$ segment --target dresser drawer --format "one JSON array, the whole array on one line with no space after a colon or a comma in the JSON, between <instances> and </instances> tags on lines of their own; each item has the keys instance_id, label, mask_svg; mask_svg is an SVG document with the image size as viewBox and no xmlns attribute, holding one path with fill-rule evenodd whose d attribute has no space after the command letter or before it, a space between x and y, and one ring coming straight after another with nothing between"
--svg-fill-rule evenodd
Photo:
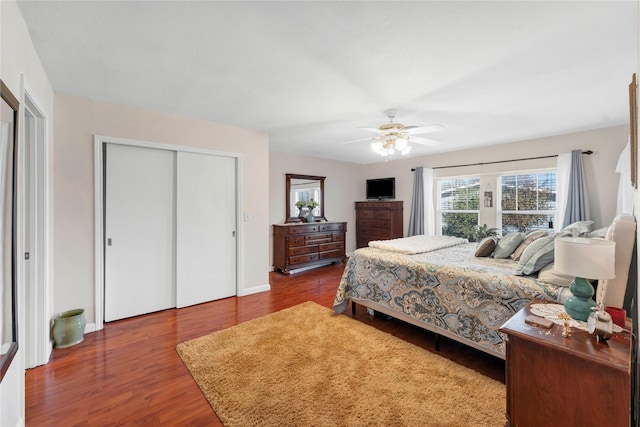
<instances>
[{"instance_id":1,"label":"dresser drawer","mask_svg":"<svg viewBox=\"0 0 640 427\"><path fill-rule=\"evenodd\" d=\"M318 251L318 247L317 245L313 245L311 246L307 246L293 247L289 249L289 254L290 256L301 255L312 253L314 253Z\"/></svg>"},{"instance_id":2,"label":"dresser drawer","mask_svg":"<svg viewBox=\"0 0 640 427\"><path fill-rule=\"evenodd\" d=\"M331 233L324 233L320 234L314 234L306 236L305 237L305 243L306 245L313 244L317 244L321 243L330 242L332 237Z\"/></svg>"},{"instance_id":3,"label":"dresser drawer","mask_svg":"<svg viewBox=\"0 0 640 427\"><path fill-rule=\"evenodd\" d=\"M304 246L305 244L305 237L303 236L298 236L296 237L292 237L288 239L289 245L291 247Z\"/></svg>"},{"instance_id":4,"label":"dresser drawer","mask_svg":"<svg viewBox=\"0 0 640 427\"><path fill-rule=\"evenodd\" d=\"M344 231L345 229L345 224L343 223L334 223L330 224L321 224L320 227L319 231Z\"/></svg>"},{"instance_id":5,"label":"dresser drawer","mask_svg":"<svg viewBox=\"0 0 640 427\"><path fill-rule=\"evenodd\" d=\"M356 248L368 247L368 244L369 240L365 237L360 237L357 242L357 244Z\"/></svg>"},{"instance_id":6,"label":"dresser drawer","mask_svg":"<svg viewBox=\"0 0 640 427\"><path fill-rule=\"evenodd\" d=\"M342 250L338 250L334 251L320 252L318 255L320 260L324 259L335 258L344 256L344 251Z\"/></svg>"},{"instance_id":7,"label":"dresser drawer","mask_svg":"<svg viewBox=\"0 0 640 427\"><path fill-rule=\"evenodd\" d=\"M367 227L361 227L359 230L359 234L360 238L364 239L375 240L382 238L390 238L390 230L388 229L377 228Z\"/></svg>"},{"instance_id":8,"label":"dresser drawer","mask_svg":"<svg viewBox=\"0 0 640 427\"><path fill-rule=\"evenodd\" d=\"M399 206L397 202L387 202L373 201L371 202L356 202L356 205L357 209L367 208L382 209L392 209L397 206ZM398 202L401 203L403 202Z\"/></svg>"},{"instance_id":9,"label":"dresser drawer","mask_svg":"<svg viewBox=\"0 0 640 427\"><path fill-rule=\"evenodd\" d=\"M319 258L317 253L312 254L296 256L291 256L289 259L289 264L291 265L300 264L304 263L318 260Z\"/></svg>"},{"instance_id":10,"label":"dresser drawer","mask_svg":"<svg viewBox=\"0 0 640 427\"><path fill-rule=\"evenodd\" d=\"M357 219L359 220L361 219L374 218L374 210L370 209L361 209L357 211Z\"/></svg>"},{"instance_id":11,"label":"dresser drawer","mask_svg":"<svg viewBox=\"0 0 640 427\"><path fill-rule=\"evenodd\" d=\"M373 217L376 219L390 219L391 215L391 212L388 210L374 210L373 213Z\"/></svg>"},{"instance_id":12,"label":"dresser drawer","mask_svg":"<svg viewBox=\"0 0 640 427\"><path fill-rule=\"evenodd\" d=\"M389 220L383 219L361 219L358 223L359 228L360 227L370 227L385 228L389 228L390 224Z\"/></svg>"},{"instance_id":13,"label":"dresser drawer","mask_svg":"<svg viewBox=\"0 0 640 427\"><path fill-rule=\"evenodd\" d=\"M314 225L303 225L289 226L287 230L289 235L298 235L303 234L314 233L318 231L319 229L319 225L318 225L312 224Z\"/></svg>"},{"instance_id":14,"label":"dresser drawer","mask_svg":"<svg viewBox=\"0 0 640 427\"><path fill-rule=\"evenodd\" d=\"M332 233L332 237L331 240L335 242L339 241L344 242L345 238L345 237L344 233Z\"/></svg>"},{"instance_id":15,"label":"dresser drawer","mask_svg":"<svg viewBox=\"0 0 640 427\"><path fill-rule=\"evenodd\" d=\"M318 251L320 252L331 251L329 250L343 249L344 247L344 243L342 242L336 242L332 243L320 244L318 247Z\"/></svg>"}]
</instances>

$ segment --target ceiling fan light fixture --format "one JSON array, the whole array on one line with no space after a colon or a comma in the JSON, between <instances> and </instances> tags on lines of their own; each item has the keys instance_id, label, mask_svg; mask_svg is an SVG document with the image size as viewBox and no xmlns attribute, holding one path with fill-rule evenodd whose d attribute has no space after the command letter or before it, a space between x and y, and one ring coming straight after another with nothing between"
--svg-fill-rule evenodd
<instances>
[{"instance_id":1,"label":"ceiling fan light fixture","mask_svg":"<svg viewBox=\"0 0 640 427\"><path fill-rule=\"evenodd\" d=\"M376 141L371 144L371 146L372 150L377 153L383 156L385 156L386 150L384 147L383 142L381 141Z\"/></svg>"},{"instance_id":2,"label":"ceiling fan light fixture","mask_svg":"<svg viewBox=\"0 0 640 427\"><path fill-rule=\"evenodd\" d=\"M404 155L408 154L411 150L411 147L408 143L408 139L400 138L394 135L394 136L385 137L385 138L374 141L371 145L372 150L383 157L387 157L393 154L397 151Z\"/></svg>"},{"instance_id":3,"label":"ceiling fan light fixture","mask_svg":"<svg viewBox=\"0 0 640 427\"><path fill-rule=\"evenodd\" d=\"M416 136L423 133L433 132L444 128L440 125L436 124L429 125L405 126L403 124L394 122L397 109L389 109L384 112L389 119L389 123L384 124L377 128L360 128L365 130L377 133L378 135L372 139L371 147L373 151L388 159L388 157L397 151L403 155L409 154L411 150L410 142L412 143L430 146L434 146L439 144L439 142ZM363 140L350 141L353 142L358 142Z\"/></svg>"},{"instance_id":4,"label":"ceiling fan light fixture","mask_svg":"<svg viewBox=\"0 0 640 427\"><path fill-rule=\"evenodd\" d=\"M402 152L408 147L408 143L406 139L401 138L397 138L395 141L395 148L398 150Z\"/></svg>"}]
</instances>

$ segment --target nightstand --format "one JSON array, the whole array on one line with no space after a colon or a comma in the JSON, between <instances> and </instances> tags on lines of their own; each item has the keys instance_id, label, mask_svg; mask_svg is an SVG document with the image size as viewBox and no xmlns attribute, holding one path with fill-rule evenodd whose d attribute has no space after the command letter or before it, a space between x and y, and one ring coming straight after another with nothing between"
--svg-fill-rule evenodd
<instances>
[{"instance_id":1,"label":"nightstand","mask_svg":"<svg viewBox=\"0 0 640 427\"><path fill-rule=\"evenodd\" d=\"M500 332L507 334L506 359L507 414L508 425L515 427L544 426L615 426L626 427L630 425L631 367L631 336L628 332L616 333L609 341L599 342L587 332L572 327L572 336L568 338L562 337L562 326L555 324L549 329L524 323L532 305L547 302L535 300L517 313L500 328Z\"/></svg>"}]
</instances>

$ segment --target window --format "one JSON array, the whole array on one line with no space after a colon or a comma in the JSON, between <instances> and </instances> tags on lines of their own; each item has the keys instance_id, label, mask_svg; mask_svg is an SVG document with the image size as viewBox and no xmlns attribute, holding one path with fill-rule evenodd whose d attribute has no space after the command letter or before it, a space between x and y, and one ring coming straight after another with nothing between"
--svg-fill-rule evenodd
<instances>
[{"instance_id":1,"label":"window","mask_svg":"<svg viewBox=\"0 0 640 427\"><path fill-rule=\"evenodd\" d=\"M556 171L538 171L512 175L500 175L500 211L499 218L503 235L507 233L516 231L527 232L534 229L547 229L552 227L556 211L556 192L557 186Z\"/></svg>"},{"instance_id":2,"label":"window","mask_svg":"<svg viewBox=\"0 0 640 427\"><path fill-rule=\"evenodd\" d=\"M480 196L480 177L464 177L459 178L439 180L439 203L441 230L442 235L461 237L472 239L474 234L474 227L478 225L479 218Z\"/></svg>"}]
</instances>

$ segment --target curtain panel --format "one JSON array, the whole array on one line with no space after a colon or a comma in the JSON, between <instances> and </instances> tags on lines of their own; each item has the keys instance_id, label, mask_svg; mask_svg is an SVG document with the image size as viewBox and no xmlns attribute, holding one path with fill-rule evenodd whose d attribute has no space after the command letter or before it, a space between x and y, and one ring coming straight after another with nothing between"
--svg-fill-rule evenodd
<instances>
[{"instance_id":1,"label":"curtain panel","mask_svg":"<svg viewBox=\"0 0 640 427\"><path fill-rule=\"evenodd\" d=\"M407 236L422 235L435 235L435 217L433 187L433 168L416 167L414 175L414 182L408 232Z\"/></svg>"}]
</instances>

